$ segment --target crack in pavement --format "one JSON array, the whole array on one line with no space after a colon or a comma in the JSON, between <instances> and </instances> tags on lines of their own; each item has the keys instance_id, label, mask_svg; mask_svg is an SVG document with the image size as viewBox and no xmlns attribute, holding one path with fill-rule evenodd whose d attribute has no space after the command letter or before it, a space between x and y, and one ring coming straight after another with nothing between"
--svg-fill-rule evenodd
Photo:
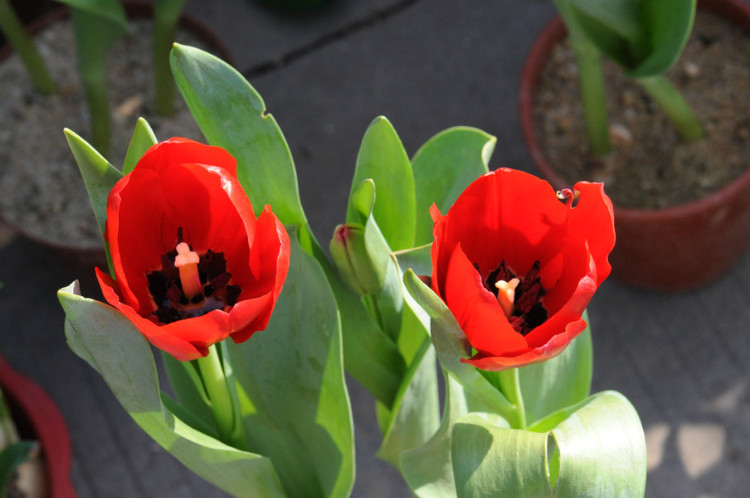
<instances>
[{"instance_id":1,"label":"crack in pavement","mask_svg":"<svg viewBox=\"0 0 750 498\"><path fill-rule=\"evenodd\" d=\"M276 59L262 62L242 71L242 75L247 79L264 75L283 68L298 60L327 46L373 26L387 20L420 1L421 0L402 0L394 4L372 12L368 16L353 21L329 33L324 34L311 42L300 47L292 50Z\"/></svg>"}]
</instances>

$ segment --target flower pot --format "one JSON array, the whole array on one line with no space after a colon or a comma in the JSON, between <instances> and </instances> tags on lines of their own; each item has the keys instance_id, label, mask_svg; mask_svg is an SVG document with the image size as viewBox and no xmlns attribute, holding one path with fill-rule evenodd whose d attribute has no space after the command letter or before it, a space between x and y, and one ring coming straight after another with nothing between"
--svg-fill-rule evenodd
<instances>
[{"instance_id":1,"label":"flower pot","mask_svg":"<svg viewBox=\"0 0 750 498\"><path fill-rule=\"evenodd\" d=\"M8 402L21 438L39 440L46 469L48 494L53 498L75 498L76 494L70 479L72 456L70 441L65 421L51 398L34 382L12 370L4 358L0 357L0 386Z\"/></svg>"},{"instance_id":2,"label":"flower pot","mask_svg":"<svg viewBox=\"0 0 750 498\"><path fill-rule=\"evenodd\" d=\"M71 30L67 30L67 43L56 42L61 48L46 60L66 58L58 73L52 75L60 88L59 95L45 96L31 90L28 83L14 81L12 90L5 91L0 87L0 102L24 101L23 108L35 107L43 111L43 130L33 131L30 123L12 114L4 115L6 108L0 105L0 120L15 125L8 128L8 133L17 133L10 128L25 129L0 144L0 149L11 150L20 157L29 158L17 162L35 165L34 169L5 162L0 170L0 218L18 233L33 241L49 248L69 262L101 265L106 264L101 239L80 174L63 134L63 128L68 127L88 140L87 109L82 85L77 76L77 64ZM139 74L132 61L139 58L150 61L150 29L143 27L136 32L148 34L147 47L143 49L124 45L119 54L111 53L107 63L111 73L108 78L109 99L113 114L111 151L107 158L119 168L138 117L144 116L152 125L157 136L162 139L177 135L201 139L200 131L180 98L176 115L162 118L151 112L153 108L150 83L150 65ZM198 43L231 64L231 55L217 37L199 21L184 14L180 19L178 41ZM49 35L50 30L69 18L68 8L59 7L30 25L29 30L38 41ZM134 2L123 4L130 21L151 19L153 9L149 3ZM42 170L51 180L42 182L28 180ZM0 65L12 53L7 44L0 52ZM122 57L124 51L133 52L134 56Z\"/></svg>"},{"instance_id":3,"label":"flower pot","mask_svg":"<svg viewBox=\"0 0 750 498\"><path fill-rule=\"evenodd\" d=\"M651 209L614 206L617 242L611 257L614 277L627 284L666 291L686 290L708 283L725 273L742 256L750 242L750 169L746 169L739 177L704 197L682 204L665 208ZM566 36L565 27L559 16L547 26L534 44L524 67L520 92L520 114L523 133L533 161L541 174L558 188L568 187L571 183L565 180L554 170L541 147L538 132L534 122L535 97L542 74L552 51ZM699 0L697 8L710 10L750 33L750 6L741 0Z\"/></svg>"}]
</instances>

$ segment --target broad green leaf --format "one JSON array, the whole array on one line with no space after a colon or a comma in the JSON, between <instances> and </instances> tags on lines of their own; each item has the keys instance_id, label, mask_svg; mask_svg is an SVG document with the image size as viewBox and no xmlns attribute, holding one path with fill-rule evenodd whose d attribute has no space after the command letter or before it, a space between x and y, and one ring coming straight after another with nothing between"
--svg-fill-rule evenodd
<instances>
[{"instance_id":1,"label":"broad green leaf","mask_svg":"<svg viewBox=\"0 0 750 498\"><path fill-rule=\"evenodd\" d=\"M398 316L400 320L396 330L398 348L408 367L402 379L398 394L392 406L377 405L378 418L384 437L377 455L398 468L401 461L401 454L405 451L421 446L436 432L440 424L437 373L434 350L429 337L429 318L411 297L403 284L403 274L394 255L389 255L390 262L386 282L382 294L387 294L391 301L399 303L400 310ZM375 302L380 310L388 299L382 296L376 296Z\"/></svg>"},{"instance_id":2,"label":"broad green leaf","mask_svg":"<svg viewBox=\"0 0 750 498\"><path fill-rule=\"evenodd\" d=\"M104 304L81 296L76 282L58 292L58 297L66 314L65 332L70 348L98 371L123 407L143 429L159 444L194 472L218 487L237 496L254 497L259 496L281 498L285 496L270 460L264 456L235 449L190 427L162 404L155 362L149 345L134 325L115 309Z\"/></svg>"},{"instance_id":3,"label":"broad green leaf","mask_svg":"<svg viewBox=\"0 0 750 498\"><path fill-rule=\"evenodd\" d=\"M368 390L376 399L387 406L392 406L406 370L406 365L394 340L382 330L363 304L359 297L345 285L329 265L324 266L329 282L334 292L341 316L344 358L346 371Z\"/></svg>"},{"instance_id":4,"label":"broad green leaf","mask_svg":"<svg viewBox=\"0 0 750 498\"><path fill-rule=\"evenodd\" d=\"M237 381L238 396L244 400L245 427L251 448L271 458L289 497L346 497L350 492L354 477L354 454L351 412L343 372L340 323L333 295L323 272L316 260L303 251L294 233L289 273L268 327L241 344L224 343Z\"/></svg>"},{"instance_id":5,"label":"broad green leaf","mask_svg":"<svg viewBox=\"0 0 750 498\"><path fill-rule=\"evenodd\" d=\"M645 60L641 61L640 65L626 74L631 77L645 77L661 74L674 64L679 57L692 30L696 8L696 0L653 0L638 2L649 36L650 46L654 49Z\"/></svg>"},{"instance_id":6,"label":"broad green leaf","mask_svg":"<svg viewBox=\"0 0 750 498\"><path fill-rule=\"evenodd\" d=\"M95 16L114 24L123 32L127 26L127 20L124 9L120 1L116 0L57 0L58 2L66 4L72 8L79 9L93 16Z\"/></svg>"},{"instance_id":7,"label":"broad green leaf","mask_svg":"<svg viewBox=\"0 0 750 498\"><path fill-rule=\"evenodd\" d=\"M413 298L429 316L430 322L430 334L441 366L449 372L462 386L468 393L475 397L493 411L509 419L516 411L516 407L474 367L459 360L470 357L470 347L463 332L460 328L453 315L441 299L419 279L413 271L407 270L404 277L404 285Z\"/></svg>"},{"instance_id":8,"label":"broad green leaf","mask_svg":"<svg viewBox=\"0 0 750 498\"><path fill-rule=\"evenodd\" d=\"M569 411L548 433L503 428L504 420L494 420L475 414L464 415L455 424L452 436L452 459L458 497L480 497L511 496L521 498L599 498L603 497L632 498L643 497L645 491L646 465L645 440L639 418L629 401L619 393L608 391L591 396Z\"/></svg>"},{"instance_id":9,"label":"broad green leaf","mask_svg":"<svg viewBox=\"0 0 750 498\"><path fill-rule=\"evenodd\" d=\"M386 118L378 117L369 126L363 138L358 155L351 193L365 180L372 179L377 189L377 196L373 210L374 217L391 249L400 250L414 246L415 214L415 202L414 181L410 161L394 128ZM357 220L352 201L347 210L347 222Z\"/></svg>"},{"instance_id":10,"label":"broad green leaf","mask_svg":"<svg viewBox=\"0 0 750 498\"><path fill-rule=\"evenodd\" d=\"M432 229L433 224L430 214L430 208L434 203L444 215L465 188L477 178L488 171L488 164L496 143L496 138L478 129L466 127L455 127L443 131L431 138L417 151L412 160L412 165L416 196L416 230L415 245L430 244L433 239Z\"/></svg>"},{"instance_id":11,"label":"broad green leaf","mask_svg":"<svg viewBox=\"0 0 750 498\"><path fill-rule=\"evenodd\" d=\"M593 366L593 357L590 328L588 327L559 355L544 362L526 366L519 369L519 377L526 415L527 424L531 424L549 414L562 408L576 404L588 397L590 391ZM584 316L587 322L589 317Z\"/></svg>"},{"instance_id":12,"label":"broad green leaf","mask_svg":"<svg viewBox=\"0 0 750 498\"><path fill-rule=\"evenodd\" d=\"M421 350L414 356L407 371L402 380L401 388L390 411L385 406L378 405L378 415L381 426L385 426L383 441L377 453L378 457L399 468L402 452L422 446L436 431L440 422L438 409L439 405L435 353L429 342L429 338L425 337Z\"/></svg>"},{"instance_id":13,"label":"broad green leaf","mask_svg":"<svg viewBox=\"0 0 750 498\"><path fill-rule=\"evenodd\" d=\"M209 143L225 148L238 162L238 178L251 201L256 212L261 212L266 204L271 205L274 212L284 224L301 226L306 231L307 222L301 205L293 160L284 136L272 115L268 114L263 99L241 74L229 65L212 55L193 47L175 44L171 54L171 66L178 86L193 116Z\"/></svg>"},{"instance_id":14,"label":"broad green leaf","mask_svg":"<svg viewBox=\"0 0 750 498\"><path fill-rule=\"evenodd\" d=\"M446 384L444 409L440 427L433 437L422 446L401 453L401 472L414 495L419 498L454 498L456 494L451 457L451 434L455 421L470 410L464 391L454 378L446 374L445 378Z\"/></svg>"},{"instance_id":15,"label":"broad green leaf","mask_svg":"<svg viewBox=\"0 0 750 498\"><path fill-rule=\"evenodd\" d=\"M126 153L122 172L124 176L132 171L142 156L149 148L157 143L157 138L148 123L144 118L139 118L137 122Z\"/></svg>"},{"instance_id":16,"label":"broad green leaf","mask_svg":"<svg viewBox=\"0 0 750 498\"><path fill-rule=\"evenodd\" d=\"M578 14L590 18L590 22L595 22L599 24L602 31L610 32L626 41L635 42L643 35L644 28L639 13L638 1L630 0L565 0L573 5Z\"/></svg>"},{"instance_id":17,"label":"broad green leaf","mask_svg":"<svg viewBox=\"0 0 750 498\"><path fill-rule=\"evenodd\" d=\"M428 276L432 274L431 253L432 244L425 245L393 253L397 261L400 268L404 271L411 269L418 275L424 275Z\"/></svg>"},{"instance_id":18,"label":"broad green leaf","mask_svg":"<svg viewBox=\"0 0 750 498\"><path fill-rule=\"evenodd\" d=\"M634 407L622 394L611 391L606 391L591 396L590 401L562 422L551 433L559 453L559 475L557 479L555 496L561 498L599 498L604 496L616 498L638 498L644 496L646 479L646 453L645 438L639 417Z\"/></svg>"},{"instance_id":19,"label":"broad green leaf","mask_svg":"<svg viewBox=\"0 0 750 498\"><path fill-rule=\"evenodd\" d=\"M452 462L456 489L458 498L489 498L502 497L525 498L544 498L554 496L548 477L547 464L548 435L508 428L503 425L504 420L486 415L472 413L459 418L453 427L452 438ZM610 495L602 494L599 498Z\"/></svg>"},{"instance_id":20,"label":"broad green leaf","mask_svg":"<svg viewBox=\"0 0 750 498\"><path fill-rule=\"evenodd\" d=\"M565 0L572 6L578 24L592 43L603 53L626 69L626 74L631 77L644 77L662 74L677 60L692 28L696 4L696 0Z\"/></svg>"}]
</instances>

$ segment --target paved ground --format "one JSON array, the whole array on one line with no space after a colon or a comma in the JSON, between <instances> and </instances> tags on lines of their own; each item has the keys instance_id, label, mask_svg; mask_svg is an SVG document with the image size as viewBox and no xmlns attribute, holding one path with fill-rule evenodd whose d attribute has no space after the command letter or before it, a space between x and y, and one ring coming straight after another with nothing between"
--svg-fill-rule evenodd
<instances>
[{"instance_id":1,"label":"paved ground","mask_svg":"<svg viewBox=\"0 0 750 498\"><path fill-rule=\"evenodd\" d=\"M533 171L522 142L516 109L517 86L523 59L534 38L554 12L549 1L342 0L316 15L290 16L270 11L249 0L190 0L187 9L217 31L233 53L238 67L260 92L285 133L297 163L302 198L317 238L327 242L335 225L342 220L359 140L371 119L385 114L398 130L410 154L430 136L452 125L473 125L499 137L491 167L507 166ZM750 496L750 362L750 257L745 257L729 276L697 292L668 295L633 290L608 280L590 305L595 347L595 390L616 389L628 396L640 412L649 444L648 498L737 498ZM54 292L79 277L85 294L96 291L90 269L70 264L32 244L0 229L0 313L3 323L0 348L15 368L37 380L58 403L69 425L75 456L73 479L81 498L124 497L214 497L225 496L191 474L147 438L124 413L97 375L66 348L62 330L62 316ZM351 382L358 441L358 478L354 493L357 497L408 497L398 474L372 456L380 442L370 396Z\"/></svg>"}]
</instances>

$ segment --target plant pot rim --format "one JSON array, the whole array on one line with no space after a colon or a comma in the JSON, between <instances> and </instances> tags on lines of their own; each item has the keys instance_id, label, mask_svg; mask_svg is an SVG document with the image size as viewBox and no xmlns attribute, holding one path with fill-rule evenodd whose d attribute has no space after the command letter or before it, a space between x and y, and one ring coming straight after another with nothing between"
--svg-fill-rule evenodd
<instances>
[{"instance_id":1,"label":"plant pot rim","mask_svg":"<svg viewBox=\"0 0 750 498\"><path fill-rule=\"evenodd\" d=\"M72 453L70 439L65 421L54 402L42 388L28 378L14 371L4 358L0 355L0 384L4 394L13 402L17 404L28 417L32 427L41 445L45 459L45 467L48 480L48 493L50 497L58 498L75 498L76 494L70 478L72 462Z\"/></svg>"},{"instance_id":2,"label":"plant pot rim","mask_svg":"<svg viewBox=\"0 0 750 498\"><path fill-rule=\"evenodd\" d=\"M556 189L570 186L553 169L542 152L535 131L533 116L534 96L540 80L534 75L540 74L551 48L564 39L567 35L567 30L559 14L547 24L537 38L528 55L523 70L519 96L520 118L525 142L535 163L543 175L552 180ZM722 204L724 198L735 195L739 191L750 188L750 162L748 168L743 174L716 190L698 199L682 204L661 208L646 208L613 206L618 218L626 218L648 220L657 220L688 216ZM741 11L745 17L750 19L750 5L741 0L698 0L698 8L724 13L726 17L732 18L729 14Z\"/></svg>"},{"instance_id":3,"label":"plant pot rim","mask_svg":"<svg viewBox=\"0 0 750 498\"><path fill-rule=\"evenodd\" d=\"M102 245L80 244L52 241L27 230L0 210L0 221L10 227L14 232L35 243L59 253L65 258L76 263L94 260L98 264L107 264L104 260L104 249ZM235 61L228 48L215 33L204 23L183 11L177 24L196 35L214 49L217 55L223 60L234 67ZM31 36L35 36L54 23L68 19L71 11L67 5L60 5L41 15L28 24L26 30ZM127 0L122 3L128 18L147 18L152 16L154 6L149 2L134 0ZM6 42L0 48L0 63L4 62L13 52L11 45Z\"/></svg>"}]
</instances>

